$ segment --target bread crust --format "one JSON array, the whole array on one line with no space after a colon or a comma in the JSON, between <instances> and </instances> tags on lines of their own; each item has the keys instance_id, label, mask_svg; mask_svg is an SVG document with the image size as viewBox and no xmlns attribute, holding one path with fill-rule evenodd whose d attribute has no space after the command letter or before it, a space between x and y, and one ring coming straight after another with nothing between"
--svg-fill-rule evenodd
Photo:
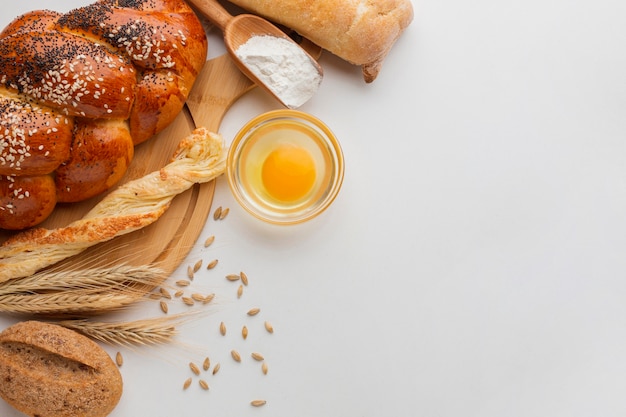
<instances>
[{"instance_id":1,"label":"bread crust","mask_svg":"<svg viewBox=\"0 0 626 417\"><path fill-rule=\"evenodd\" d=\"M58 202L68 203L80 201L93 197L109 189L123 177L134 156L134 150L133 141L127 126L123 121L116 120L100 119L95 120L79 119L74 131L74 140L72 148L71 158L56 170L55 181Z\"/></svg>"},{"instance_id":2,"label":"bread crust","mask_svg":"<svg viewBox=\"0 0 626 417\"><path fill-rule=\"evenodd\" d=\"M18 230L29 227L31 221L39 222L45 220L53 211L57 203L57 196L55 182L53 176L49 174L42 175L9 177L0 177L0 208L0 228L11 230ZM30 198L31 195L36 195L38 198Z\"/></svg>"},{"instance_id":3,"label":"bread crust","mask_svg":"<svg viewBox=\"0 0 626 417\"><path fill-rule=\"evenodd\" d=\"M166 128L180 113L198 74L206 61L207 41L203 26L184 0L101 0L63 14L51 11L33 11L16 18L0 34L0 175L14 179L20 176L56 176L58 201L67 202L81 201L106 191L122 178L133 157L132 146L144 142ZM38 215L24 216L11 222L9 207L0 206L1 228L16 229L35 226L45 219L41 215L50 200L37 202L39 194L28 195L32 206L39 206ZM0 202L11 197L7 194L0 194ZM85 147L86 143L96 146Z\"/></svg>"},{"instance_id":4,"label":"bread crust","mask_svg":"<svg viewBox=\"0 0 626 417\"><path fill-rule=\"evenodd\" d=\"M103 46L75 35L56 31L40 32L30 31L26 33L18 33L0 39L0 67L3 71L2 84L51 109L57 110L68 116L92 118L128 118L134 97L132 96L136 82L135 68L127 57L113 53Z\"/></svg>"},{"instance_id":5,"label":"bread crust","mask_svg":"<svg viewBox=\"0 0 626 417\"><path fill-rule=\"evenodd\" d=\"M35 321L24 321L16 324L4 330L0 335L0 377L3 382L0 386L0 396L18 410L30 416L41 416L72 417L76 416L103 417L109 414L119 402L123 389L123 382L118 368L108 355L98 344L74 331L53 324Z\"/></svg>"},{"instance_id":6,"label":"bread crust","mask_svg":"<svg viewBox=\"0 0 626 417\"><path fill-rule=\"evenodd\" d=\"M372 82L378 75L383 61L393 45L413 19L413 8L410 0L235 0L231 0L234 4L292 29L327 50L353 64L362 66L363 77L366 82Z\"/></svg>"},{"instance_id":7,"label":"bread crust","mask_svg":"<svg viewBox=\"0 0 626 417\"><path fill-rule=\"evenodd\" d=\"M26 176L41 175L51 173L69 158L73 134L73 119L53 110L41 107L32 101L24 99L4 89L0 89L0 175L7 176L18 174Z\"/></svg>"}]
</instances>

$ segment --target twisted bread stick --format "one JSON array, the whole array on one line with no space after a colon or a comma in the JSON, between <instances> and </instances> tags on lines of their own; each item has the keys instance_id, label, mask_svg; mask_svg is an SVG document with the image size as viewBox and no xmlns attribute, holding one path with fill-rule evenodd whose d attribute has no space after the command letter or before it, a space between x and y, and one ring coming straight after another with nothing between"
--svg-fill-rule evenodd
<instances>
[{"instance_id":1,"label":"twisted bread stick","mask_svg":"<svg viewBox=\"0 0 626 417\"><path fill-rule=\"evenodd\" d=\"M87 248L142 228L156 221L167 209L175 196L185 191L197 183L209 182L224 172L226 154L221 136L210 132L203 128L199 128L181 142L170 163L160 170L123 185L109 194L80 220L75 221L64 227L51 230L40 228L27 231L17 234L0 246L0 282L30 275L43 268L81 252Z\"/></svg>"}]
</instances>

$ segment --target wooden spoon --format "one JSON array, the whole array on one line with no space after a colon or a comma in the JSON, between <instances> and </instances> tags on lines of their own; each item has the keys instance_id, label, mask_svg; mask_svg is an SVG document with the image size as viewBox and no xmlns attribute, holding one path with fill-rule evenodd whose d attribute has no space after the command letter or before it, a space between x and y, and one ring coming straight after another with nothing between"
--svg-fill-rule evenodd
<instances>
[{"instance_id":1,"label":"wooden spoon","mask_svg":"<svg viewBox=\"0 0 626 417\"><path fill-rule=\"evenodd\" d=\"M236 66L253 82L267 91L286 107L297 107L302 104L312 96L323 76L323 71L315 59L303 48L280 29L268 21L258 16L250 14L241 14L233 16L216 0L186 0L200 13L210 20L223 32L225 45ZM252 37L267 35L287 40L298 46L304 55L308 57L315 70L317 82L312 79L308 85L313 87L309 97L298 105L294 105L285 101L285 96L275 91L254 73L251 67L239 58L236 51ZM306 84L310 80L301 80Z\"/></svg>"}]
</instances>

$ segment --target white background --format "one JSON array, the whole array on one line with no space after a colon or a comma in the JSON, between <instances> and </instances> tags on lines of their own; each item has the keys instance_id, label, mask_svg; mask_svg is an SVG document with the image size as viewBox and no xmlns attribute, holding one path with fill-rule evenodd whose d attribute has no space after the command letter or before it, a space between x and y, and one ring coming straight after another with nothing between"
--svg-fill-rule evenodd
<instances>
[{"instance_id":1,"label":"white background","mask_svg":"<svg viewBox=\"0 0 626 417\"><path fill-rule=\"evenodd\" d=\"M301 109L324 120L342 142L347 165L343 189L333 206L320 217L304 225L283 228L259 223L237 206L223 177L219 181L213 205L231 208L225 221L208 220L201 238L175 278L184 277L187 265L198 259L220 259L217 269L199 275L193 283L218 296L202 317L183 325L176 344L165 348L122 349L125 391L112 416L351 416L488 417L626 416L626 3L622 0L442 0L414 0L415 20L391 52L376 82L366 86L358 69L327 53L320 60L326 75L318 94ZM280 106L259 89L244 96L228 113L220 131L228 141L249 118ZM89 1L3 1L1 22L29 9L50 8L63 11ZM192 360L200 363L206 354L222 365L218 375L203 374L211 388L207 393L199 388L196 376L189 390L181 390ZM251 279L239 301L234 294L238 285L226 281L223 275L244 270ZM249 355L253 351L264 353L270 371L265 377ZM135 313L142 318L160 315L155 303L142 305ZM248 403L257 397L268 400L265 408L252 408ZM221 53L220 37L210 40L211 54ZM270 320L277 331L271 336L261 328L263 321ZM239 365L228 357L233 347L245 358ZM215 244L206 250L201 244L208 235L216 235ZM11 417L20 415L2 403L0 415ZM262 313L250 319L244 312L258 305ZM239 332L244 323L251 331L245 343ZM229 328L225 338L216 331L223 320ZM16 320L4 317L4 326Z\"/></svg>"}]
</instances>

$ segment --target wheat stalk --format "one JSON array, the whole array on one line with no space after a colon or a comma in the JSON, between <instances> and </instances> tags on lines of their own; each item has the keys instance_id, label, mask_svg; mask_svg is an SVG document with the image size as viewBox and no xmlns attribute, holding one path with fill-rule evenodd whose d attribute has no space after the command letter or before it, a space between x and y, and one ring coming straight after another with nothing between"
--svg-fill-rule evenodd
<instances>
[{"instance_id":1,"label":"wheat stalk","mask_svg":"<svg viewBox=\"0 0 626 417\"><path fill-rule=\"evenodd\" d=\"M136 301L138 297L125 294L75 294L58 293L54 294L38 294L28 295L24 294L12 295L7 295L0 298L0 312L16 314L51 315L64 315L91 314L118 309L128 305Z\"/></svg>"},{"instance_id":2,"label":"wheat stalk","mask_svg":"<svg viewBox=\"0 0 626 417\"><path fill-rule=\"evenodd\" d=\"M0 284L0 312L27 314L55 314L98 313L122 308L138 300L166 279L166 275L161 269L149 266L111 265L113 266L63 271L41 271L29 277L11 280Z\"/></svg>"},{"instance_id":3,"label":"wheat stalk","mask_svg":"<svg viewBox=\"0 0 626 417\"><path fill-rule=\"evenodd\" d=\"M158 285L166 278L163 270L149 265L135 266L122 264L103 267L98 267L72 270L42 271L25 278L11 280L0 284L0 295L8 294L50 291L74 290L79 289L90 290L107 289L113 287L126 287L138 284L150 286Z\"/></svg>"},{"instance_id":4,"label":"wheat stalk","mask_svg":"<svg viewBox=\"0 0 626 417\"><path fill-rule=\"evenodd\" d=\"M85 319L68 320L60 321L56 324L58 324L76 331L101 342L112 345L133 346L158 345L170 343L178 333L177 327L184 320L185 314L168 316L125 322L98 322Z\"/></svg>"}]
</instances>

